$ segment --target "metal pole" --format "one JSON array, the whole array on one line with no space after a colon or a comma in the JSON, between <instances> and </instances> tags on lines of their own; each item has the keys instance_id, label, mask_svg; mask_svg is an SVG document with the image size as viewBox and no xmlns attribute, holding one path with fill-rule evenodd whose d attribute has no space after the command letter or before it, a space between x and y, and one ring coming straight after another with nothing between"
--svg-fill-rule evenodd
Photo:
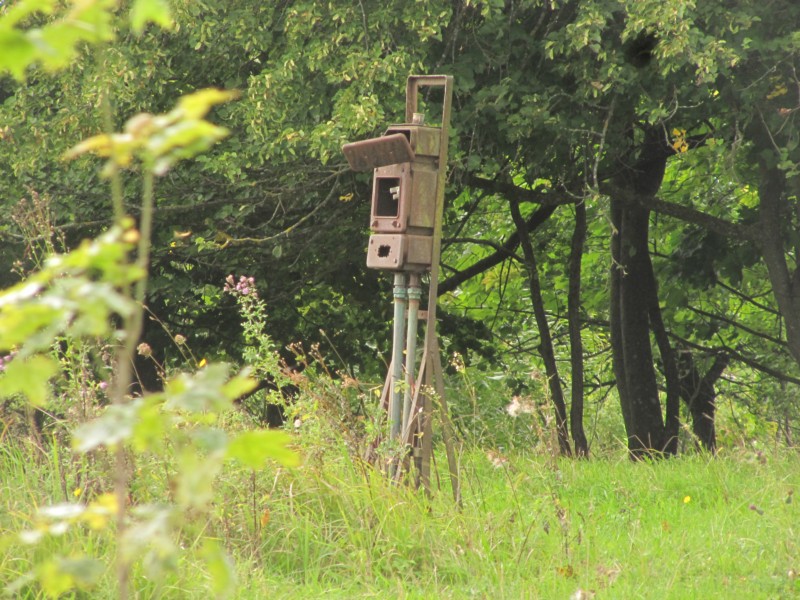
<instances>
[{"instance_id":1,"label":"metal pole","mask_svg":"<svg viewBox=\"0 0 800 600\"><path fill-rule=\"evenodd\" d=\"M432 76L410 76L407 81L406 119L410 121L417 110L418 90L420 86L443 86L444 92L440 138L439 166L440 170L437 185L430 281L428 292L427 321L424 342L424 352L432 362L435 353L440 361L436 329L436 314L438 294L438 282L441 252L441 244L446 173L448 161L448 147L450 120L452 104L453 76L430 75ZM422 421L423 425L421 481L425 488L429 490L430 466L432 452L430 436L431 405L430 398L426 396L423 406ZM459 502L460 494L457 466L451 443L446 445L454 496ZM430 372L431 379L442 402L443 415L445 411L443 378Z\"/></svg>"},{"instance_id":2,"label":"metal pole","mask_svg":"<svg viewBox=\"0 0 800 600\"><path fill-rule=\"evenodd\" d=\"M395 439L400 436L402 413L402 392L399 384L403 377L403 360L406 300L407 296L406 285L406 274L398 271L394 278L394 318L391 385L391 396L389 408L390 436Z\"/></svg>"},{"instance_id":3,"label":"metal pole","mask_svg":"<svg viewBox=\"0 0 800 600\"><path fill-rule=\"evenodd\" d=\"M417 272L410 274L407 293L408 297L408 314L406 348L406 387L404 397L403 409L402 432L406 431L409 424L416 367L417 335L418 323L418 313L422 291L420 285L420 276Z\"/></svg>"}]
</instances>

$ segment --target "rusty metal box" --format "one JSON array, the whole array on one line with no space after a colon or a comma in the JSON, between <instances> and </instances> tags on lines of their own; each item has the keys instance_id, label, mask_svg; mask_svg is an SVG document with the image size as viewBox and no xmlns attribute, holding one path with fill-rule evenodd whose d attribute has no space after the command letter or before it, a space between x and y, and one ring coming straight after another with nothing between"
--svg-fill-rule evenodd
<instances>
[{"instance_id":1,"label":"rusty metal box","mask_svg":"<svg viewBox=\"0 0 800 600\"><path fill-rule=\"evenodd\" d=\"M383 137L346 144L343 150L352 168L356 170L374 169L370 223L371 231L380 234L396 234L405 233L417 236L432 235L435 222L439 167L438 163L441 129L414 123L390 126ZM381 257L378 263L383 264L395 258Z\"/></svg>"},{"instance_id":2,"label":"rusty metal box","mask_svg":"<svg viewBox=\"0 0 800 600\"><path fill-rule=\"evenodd\" d=\"M434 225L436 192L437 188L437 172L433 166L420 162L394 164L376 168L374 173L371 219L370 226L375 233L404 233L410 228L432 229Z\"/></svg>"},{"instance_id":3,"label":"rusty metal box","mask_svg":"<svg viewBox=\"0 0 800 600\"><path fill-rule=\"evenodd\" d=\"M432 254L432 236L423 235L386 234L374 234L370 236L367 257L367 267L384 270L425 271L431 266Z\"/></svg>"},{"instance_id":4,"label":"rusty metal box","mask_svg":"<svg viewBox=\"0 0 800 600\"><path fill-rule=\"evenodd\" d=\"M441 130L437 127L431 127L413 124L392 125L385 131L384 137L399 134L404 135L407 139L412 150L416 156L421 157L425 156L434 158L438 158L440 150L440 142Z\"/></svg>"},{"instance_id":5,"label":"rusty metal box","mask_svg":"<svg viewBox=\"0 0 800 600\"><path fill-rule=\"evenodd\" d=\"M377 233L397 233L432 234L435 215L438 179L439 129L412 124L391 126L387 131L379 148L374 142L371 149L379 151L387 157L373 160L383 163L375 168L374 175L370 228ZM385 164L390 150L391 156L405 161L393 164ZM408 147L402 144L401 135L408 141Z\"/></svg>"}]
</instances>

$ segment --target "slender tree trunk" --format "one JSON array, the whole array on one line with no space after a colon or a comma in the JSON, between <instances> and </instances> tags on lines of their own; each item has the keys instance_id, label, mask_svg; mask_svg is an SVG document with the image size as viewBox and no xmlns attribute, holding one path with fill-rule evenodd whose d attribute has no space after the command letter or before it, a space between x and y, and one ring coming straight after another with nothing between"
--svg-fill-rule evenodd
<instances>
[{"instance_id":1,"label":"slender tree trunk","mask_svg":"<svg viewBox=\"0 0 800 600\"><path fill-rule=\"evenodd\" d=\"M610 275L610 301L609 306L610 336L613 361L613 369L626 433L631 432L633 427L630 397L627 390L625 368L623 357L624 353L624 345L622 337L621 312L621 282L624 275L621 259L621 251L620 232L622 224L622 205L619 200L612 198L611 203L611 220L613 231L610 245L612 261Z\"/></svg>"},{"instance_id":2,"label":"slender tree trunk","mask_svg":"<svg viewBox=\"0 0 800 600\"><path fill-rule=\"evenodd\" d=\"M690 351L679 352L679 367L681 386L681 396L687 406L692 419L692 430L702 448L714 454L716 450L715 423L715 403L716 395L715 384L724 371L730 360L727 354L719 354L705 375L701 377Z\"/></svg>"},{"instance_id":3,"label":"slender tree trunk","mask_svg":"<svg viewBox=\"0 0 800 600\"><path fill-rule=\"evenodd\" d=\"M652 331L653 331L662 361L666 385L665 439L662 451L667 454L676 455L678 450L678 435L680 428L680 378L674 352L670 344L667 332L662 317L658 296L658 289L656 280L653 272L652 263L648 255L650 282L648 286L649 300L648 312Z\"/></svg>"},{"instance_id":4,"label":"slender tree trunk","mask_svg":"<svg viewBox=\"0 0 800 600\"><path fill-rule=\"evenodd\" d=\"M529 275L529 286L532 304L540 338L540 351L545 367L551 398L555 408L558 440L561 454L567 456L571 455L567 424L566 410L562 388L558 373L549 325L543 303L537 265L525 220L521 216L518 203L514 198L509 200L511 214L520 235L520 241Z\"/></svg>"},{"instance_id":5,"label":"slender tree trunk","mask_svg":"<svg viewBox=\"0 0 800 600\"><path fill-rule=\"evenodd\" d=\"M569 265L568 314L570 346L570 355L572 376L570 418L570 426L575 453L578 457L587 457L589 453L589 448L583 425L584 391L583 347L581 336L580 310L581 306L581 264L587 228L586 217L586 208L584 202L580 202L575 205L575 227L572 238Z\"/></svg>"}]
</instances>

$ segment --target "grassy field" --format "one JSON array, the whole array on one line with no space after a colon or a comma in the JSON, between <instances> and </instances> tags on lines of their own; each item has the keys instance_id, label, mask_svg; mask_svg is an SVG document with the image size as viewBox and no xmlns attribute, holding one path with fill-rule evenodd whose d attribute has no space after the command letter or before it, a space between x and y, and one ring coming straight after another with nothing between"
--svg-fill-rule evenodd
<instances>
[{"instance_id":1,"label":"grassy field","mask_svg":"<svg viewBox=\"0 0 800 600\"><path fill-rule=\"evenodd\" d=\"M238 578L233 598L401 598L686 599L690 598L767 599L800 597L800 501L792 496L800 484L800 457L793 451L723 450L717 459L696 456L639 464L608 456L580 462L518 453L505 457L473 449L462 453L463 507L455 507L442 471L442 488L429 499L402 486L389 486L381 476L351 461L344 449L310 453L302 468L252 471L230 468L215 482L216 493L210 513L180 532L180 557L158 582L137 567L134 585L139 598L212 598L208 569L202 560L203 538L219 539L233 559ZM43 569L52 556L113 555L113 535L79 526L34 548L19 542L16 533L31 528L31 517L39 506L85 498L105 490L103 456L90 463L51 443L45 454L22 442L6 439L0 448L0 583L7 586L35 567ZM133 470L132 502L164 501L169 495L169 464L139 462ZM78 598L115 598L112 563L95 588L63 596ZM21 584L13 595L26 598L40 597L39 587Z\"/></svg>"}]
</instances>

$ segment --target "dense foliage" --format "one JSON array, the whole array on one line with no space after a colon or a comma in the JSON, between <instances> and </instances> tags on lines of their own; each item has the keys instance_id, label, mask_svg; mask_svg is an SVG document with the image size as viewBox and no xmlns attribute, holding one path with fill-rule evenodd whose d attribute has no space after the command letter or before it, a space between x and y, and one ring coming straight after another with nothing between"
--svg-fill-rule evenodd
<instances>
[{"instance_id":1,"label":"dense foliage","mask_svg":"<svg viewBox=\"0 0 800 600\"><path fill-rule=\"evenodd\" d=\"M789 0L719 4L682 0L290 1L269 3L167 0L0 0L0 287L0 490L0 582L9 594L30 597L237 594L237 574L261 597L273 583L380 593L428 590L436 597L524 589L585 599L613 585L624 596L640 595L654 564L676 567L658 596L667 598L681 579L699 589L778 595L797 592L792 480L797 457L779 447L797 436L800 335L799 6ZM363 268L369 179L348 170L338 150L345 141L376 135L402 115L404 78L411 73L452 73L456 88L447 190L440 326L459 447L447 456L451 476L460 460L466 492L453 508L426 481L424 495L383 478L409 450L382 434L381 393L388 341L389 281ZM634 459L703 448L709 455L634 465L618 459L621 444ZM719 445L742 442L730 460L711 461ZM590 452L616 459L616 463L558 460ZM438 119L436 94L420 98L430 123ZM265 428L286 421L294 434ZM768 438L778 443L768 455L759 448Z\"/></svg>"},{"instance_id":2,"label":"dense foliage","mask_svg":"<svg viewBox=\"0 0 800 600\"><path fill-rule=\"evenodd\" d=\"M542 391L527 373L542 370L565 451L588 452L581 422L584 402L600 402L615 382L632 451L674 450L681 422L688 422L702 445L714 448L713 411L718 390L778 423L787 440L794 436L794 397L800 357L800 313L796 278L798 51L798 8L790 0L730 5L675 0L384 2L208 2L173 2L171 29L137 26L101 53L86 50L63 72L32 67L0 82L0 155L4 210L2 259L5 284L30 267L36 240L21 226L24 197L45 199L54 229L33 231L67 247L104 229L111 216L94 169L83 159L63 163L63 152L101 126L100 101L108 92L117 120L139 111L162 112L181 94L207 85L241 90L240 99L214 111L232 134L202 159L174 167L158 184L147 309L164 325L189 337L199 355L242 355L242 340L233 301L220 290L226 275L246 272L258 281L269 312L269 329L279 344L318 344L350 374L380 377L388 338L389 283L364 267L369 180L348 171L338 150L343 142L379 134L388 124L401 120L404 80L409 73L440 72L454 74L456 86L447 206L441 329L447 353L458 352L487 374L504 373L510 392L525 395ZM144 335L162 362L169 340L163 326L148 319ZM137 177L123 179L126 207L136 215ZM145 388L158 386L157 376L140 365Z\"/></svg>"}]
</instances>

